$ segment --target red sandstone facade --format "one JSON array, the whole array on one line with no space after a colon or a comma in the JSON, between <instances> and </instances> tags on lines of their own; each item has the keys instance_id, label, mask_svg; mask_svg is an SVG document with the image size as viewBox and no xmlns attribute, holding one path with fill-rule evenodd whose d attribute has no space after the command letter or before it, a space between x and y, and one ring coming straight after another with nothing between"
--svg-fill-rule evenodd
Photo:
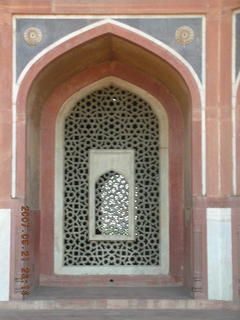
<instances>
[{"instance_id":1,"label":"red sandstone facade","mask_svg":"<svg viewBox=\"0 0 240 320\"><path fill-rule=\"evenodd\" d=\"M211 273L209 234L211 209L217 209L220 215L230 211L231 245L226 250L230 250L232 276L229 300L238 300L240 289L240 159L240 82L232 76L240 58L237 54L237 34L233 34L234 22L240 9L239 0L123 1L11 1L5 0L0 2L0 62L1 66L0 115L0 151L2 155L0 163L0 209L11 209L11 233L9 293L10 299L21 299L21 293L16 292L16 279L21 268L20 215L21 206L30 206L31 261L31 286L47 285L72 286L96 285L101 286L109 285L109 275L74 276L68 275L58 275L54 273L54 178L55 126L58 113L64 102L76 92L101 79L112 76L130 83L148 92L162 104L167 114L169 126L169 275L148 276L140 275L114 275L115 286L162 285L184 284L195 299L211 299L209 288ZM109 20L117 16L184 16L198 15L203 17L205 24L202 57L205 77L201 86L185 63L173 52L148 37L109 21L79 33L54 46L31 63L19 83L15 85L13 77L15 66L13 51L13 16L52 16L56 17L71 15L82 17L105 15ZM16 133L14 129L13 110L16 110Z\"/></svg>"}]
</instances>

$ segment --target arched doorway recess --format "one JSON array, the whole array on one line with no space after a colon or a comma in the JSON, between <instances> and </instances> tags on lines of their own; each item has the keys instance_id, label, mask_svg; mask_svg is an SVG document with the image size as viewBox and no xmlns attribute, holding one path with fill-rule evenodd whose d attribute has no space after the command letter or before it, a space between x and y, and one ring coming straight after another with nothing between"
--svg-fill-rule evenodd
<instances>
[{"instance_id":1,"label":"arched doorway recess","mask_svg":"<svg viewBox=\"0 0 240 320\"><path fill-rule=\"evenodd\" d=\"M144 74L117 62L113 62L100 65L74 77L55 90L55 91L49 99L43 110L42 117L41 141L42 151L41 165L43 174L41 196L42 210L45 214L42 218L43 224L49 228L49 232L43 230L42 239L42 251L44 255L42 267L42 273L50 276L53 272L53 259L52 255L53 249L53 242L52 238L53 226L53 215L47 213L54 209L54 205L53 201L54 195L54 147L55 135L55 126L57 116L61 107L66 100L79 90L83 86L83 91L87 92L92 89L96 85L109 81L109 74L113 75L118 78L117 82L126 84L130 89L143 84L144 79L148 83L147 87L148 91L144 91L140 88L137 89L138 92L144 92L145 99L156 102L156 98L150 98L153 93L165 106L169 121L170 158L169 165L170 182L171 186L169 190L170 194L170 224L173 231L171 234L171 243L177 243L178 248L172 245L175 250L170 249L170 269L172 274L177 278L183 262L183 217L182 215L183 207L183 137L182 118L181 113L176 103L163 87L150 78L146 78ZM125 77L124 81L120 79L120 70L124 73ZM175 186L180 186L180 192L176 194ZM88 78L89 86L86 86L85 78L88 74ZM163 120L162 129L167 132ZM99 77L104 77L102 82ZM43 279L51 279L48 276ZM44 160L48 158L48 163ZM164 134L162 137L164 142ZM159 103L158 101L155 108ZM94 83L92 84L94 78Z\"/></svg>"},{"instance_id":2,"label":"arched doorway recess","mask_svg":"<svg viewBox=\"0 0 240 320\"><path fill-rule=\"evenodd\" d=\"M17 168L27 179L19 179L17 186L17 193L23 196L34 210L41 209L40 254L42 263L40 272L48 278L53 274L53 248L46 235L53 237L53 223L50 222L54 209L53 197L49 203L49 196L53 194L53 186L50 180L47 182L42 180L40 200L45 193L45 205L39 205L39 170L42 177L47 177L50 171L54 172L54 161L48 161L48 166L43 168L42 164L47 159L53 160L54 140L54 126L48 126L55 123L57 110L72 94L91 83L108 76L115 76L144 89L161 102L168 114L169 120L170 157L169 164L170 176L169 180L170 206L170 233L170 274L173 278L182 280L184 272L189 275L184 279L190 284L191 278L190 262L191 258L190 243L186 243L184 250L183 219L184 207L191 208L192 184L194 192L199 192L201 183L199 177L201 171L199 162L194 163L193 167L197 173L192 181L191 174L191 126L194 125L194 134L199 137L200 124L199 110L200 102L198 90L193 78L185 66L169 53L149 41L145 41L140 45L142 38L131 34L128 40L128 32L113 28L106 25L104 32L98 29L93 40L86 41L86 34L80 42L73 38L71 50L67 44L62 45L39 62L29 71L20 87L17 104L19 114L26 114L27 120L27 134L22 133L22 128L18 127L18 131L27 142L27 161L20 159L17 164ZM43 139L47 128L51 148L47 149L42 143L41 166L39 160L40 119L42 119L41 130L41 139ZM189 218L187 221L185 230L188 239L190 230ZM183 148L183 138L185 142L185 148ZM174 216L174 212L181 212ZM63 93L59 96L60 89ZM95 33L91 33L91 39Z\"/></svg>"},{"instance_id":3,"label":"arched doorway recess","mask_svg":"<svg viewBox=\"0 0 240 320\"><path fill-rule=\"evenodd\" d=\"M163 86L141 72L135 69L118 62L107 62L77 75L57 88L48 100L43 109L42 115L41 134L41 146L42 150L41 155L42 179L41 196L42 210L45 214L42 217L42 223L48 228L49 232L42 231L42 251L44 255L42 266L42 282L47 282L57 280L52 276L54 272L53 251L53 215L46 212L54 212L54 170L55 128L58 114L61 117L60 107L74 95L79 96L79 89L81 94L89 92L100 85L107 83L113 79L134 92L137 92L154 106L160 112L162 120L161 126L166 135L162 135L162 145L164 148L167 138L167 126L169 121L169 163L167 166L167 150L165 150L165 157L161 160L166 162L162 165L163 175L167 174L166 168L169 166L169 176L170 184L169 188L170 204L170 228L172 231L170 234L170 273L173 279L182 280L183 252L183 141L183 127L181 110L175 100L166 90ZM164 253L168 244L163 242L167 237L163 237L162 245L165 247L161 252L167 264L162 267L161 274L166 274L168 266L168 258L164 257ZM69 276L61 276L67 283L76 282L76 278L71 280ZM107 283L109 276L102 276L102 283ZM157 285L162 281L160 276L154 280ZM161 193L163 197L169 192L166 189ZM142 283L143 279L136 276L136 281ZM124 280L121 275L121 281L128 281L126 276ZM169 282L171 277L166 276L168 280L163 280ZM93 276L88 278L88 282L92 280ZM95 283L101 280L94 278ZM161 108L161 104L165 106L165 110ZM124 80L121 78L124 73ZM176 193L178 187L180 191ZM80 279L81 283L85 279ZM44 161L47 157L48 162Z\"/></svg>"}]
</instances>

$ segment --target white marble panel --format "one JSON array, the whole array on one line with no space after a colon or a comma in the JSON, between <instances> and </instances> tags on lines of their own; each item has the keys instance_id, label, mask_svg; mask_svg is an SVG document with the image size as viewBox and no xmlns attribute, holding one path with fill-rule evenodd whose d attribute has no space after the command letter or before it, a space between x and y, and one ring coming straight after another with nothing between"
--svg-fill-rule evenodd
<instances>
[{"instance_id":1,"label":"white marble panel","mask_svg":"<svg viewBox=\"0 0 240 320\"><path fill-rule=\"evenodd\" d=\"M10 230L11 214L11 210L9 209L0 209L0 301L8 301L9 299L9 292L10 272Z\"/></svg>"},{"instance_id":2,"label":"white marble panel","mask_svg":"<svg viewBox=\"0 0 240 320\"><path fill-rule=\"evenodd\" d=\"M207 246L208 268L208 298L211 300L233 300L233 286L232 263L232 242L231 219L231 208L207 208Z\"/></svg>"},{"instance_id":3,"label":"white marble panel","mask_svg":"<svg viewBox=\"0 0 240 320\"><path fill-rule=\"evenodd\" d=\"M97 150L89 150L89 240L118 240L122 241L127 240L135 240L134 215L134 150L119 150L113 149ZM109 236L103 235L99 235L95 234L95 215L96 209L95 207L96 203L95 186L96 182L102 174L106 173L112 171L116 172L126 178L129 188L129 198L128 211L129 215L128 219L129 223L129 235L113 235Z\"/></svg>"}]
</instances>

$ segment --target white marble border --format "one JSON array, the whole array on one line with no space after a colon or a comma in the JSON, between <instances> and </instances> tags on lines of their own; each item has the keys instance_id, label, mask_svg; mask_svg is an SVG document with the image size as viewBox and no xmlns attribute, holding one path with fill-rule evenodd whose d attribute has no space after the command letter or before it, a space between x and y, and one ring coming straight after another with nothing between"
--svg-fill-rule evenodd
<instances>
[{"instance_id":1,"label":"white marble border","mask_svg":"<svg viewBox=\"0 0 240 320\"><path fill-rule=\"evenodd\" d=\"M55 215L54 238L54 270L56 274L168 274L169 270L169 183L168 128L168 118L165 110L158 100L144 90L126 81L111 76L98 81L82 89L67 100L61 108L58 114L56 122L55 169ZM160 122L160 166L160 211L160 224L161 228L160 233L160 250L161 254L159 267L137 267L135 266L111 268L113 267L64 267L63 264L63 175L63 170L64 166L63 161L64 120L76 102L83 97L93 91L110 84L116 85L121 88L126 89L136 94L149 103L157 116Z\"/></svg>"},{"instance_id":2,"label":"white marble border","mask_svg":"<svg viewBox=\"0 0 240 320\"><path fill-rule=\"evenodd\" d=\"M231 212L231 208L207 208L207 238L208 278L208 298L211 300L233 300L233 276L232 249L232 231Z\"/></svg>"},{"instance_id":3,"label":"white marble border","mask_svg":"<svg viewBox=\"0 0 240 320\"><path fill-rule=\"evenodd\" d=\"M105 240L112 241L116 240L123 241L135 240L135 208L134 204L135 194L135 178L134 153L135 153L133 149L90 149L88 162L89 166L89 218L88 222L89 226L89 240L95 240L100 241ZM113 235L96 234L96 183L100 177L110 171L113 171L121 175L125 180L128 185L128 235L120 235L119 234Z\"/></svg>"},{"instance_id":4,"label":"white marble border","mask_svg":"<svg viewBox=\"0 0 240 320\"><path fill-rule=\"evenodd\" d=\"M16 27L16 18L39 18L54 19L63 18L68 19L81 18L97 18L95 16L63 15L59 15L48 16L44 15L40 16L22 15L15 15L13 18L13 74L12 97L12 105L13 110L12 115L12 187L11 194L13 198L17 198L16 189L16 132L16 102L20 86L25 76L32 65L48 52L57 46L71 38L86 31L107 23L111 23L120 27L131 31L152 41L172 54L188 68L195 80L200 93L201 105L201 147L202 151L201 155L202 163L202 170L201 174L202 182L202 194L206 195L206 118L205 103L206 97L205 90L206 66L205 68L206 42L206 20L204 15L168 15L169 18L190 18L197 17L202 18L202 78L203 84L202 84L193 68L183 57L170 47L162 42L139 30L122 23L113 20L110 18L145 18L143 17L152 18L166 18L166 15L147 16L143 15L137 16L126 15L120 16L97 16L99 18L105 19L80 29L72 33L71 33L55 42L44 49L31 60L24 69L18 79L16 79L16 41L15 37Z\"/></svg>"},{"instance_id":5,"label":"white marble border","mask_svg":"<svg viewBox=\"0 0 240 320\"><path fill-rule=\"evenodd\" d=\"M11 223L11 210L9 209L0 209L0 301L9 301L10 279L10 255L11 229L10 231Z\"/></svg>"}]
</instances>

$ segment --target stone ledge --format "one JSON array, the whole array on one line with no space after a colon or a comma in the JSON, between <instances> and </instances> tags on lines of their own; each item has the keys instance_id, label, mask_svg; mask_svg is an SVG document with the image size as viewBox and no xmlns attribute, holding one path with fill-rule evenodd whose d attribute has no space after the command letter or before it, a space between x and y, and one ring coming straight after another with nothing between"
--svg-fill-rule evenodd
<instances>
[{"instance_id":1,"label":"stone ledge","mask_svg":"<svg viewBox=\"0 0 240 320\"><path fill-rule=\"evenodd\" d=\"M219 301L201 300L188 300L144 299L63 299L61 300L46 300L24 301L18 301L0 302L0 309L3 310L93 310L91 309L100 310L124 310L128 309L135 310L221 310L240 310L240 304L236 302Z\"/></svg>"}]
</instances>

